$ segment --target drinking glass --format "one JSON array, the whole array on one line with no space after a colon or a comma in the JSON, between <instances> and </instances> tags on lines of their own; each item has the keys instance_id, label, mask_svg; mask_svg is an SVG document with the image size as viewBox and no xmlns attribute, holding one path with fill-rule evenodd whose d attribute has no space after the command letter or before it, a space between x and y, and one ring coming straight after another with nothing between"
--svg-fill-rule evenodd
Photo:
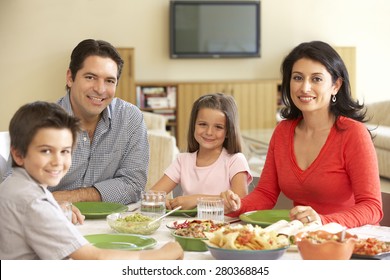
<instances>
[{"instance_id":1,"label":"drinking glass","mask_svg":"<svg viewBox=\"0 0 390 280\"><path fill-rule=\"evenodd\" d=\"M59 201L58 203L63 211L63 212L69 221L72 222L72 212L73 214L72 207L72 203L68 201Z\"/></svg>"},{"instance_id":2,"label":"drinking glass","mask_svg":"<svg viewBox=\"0 0 390 280\"><path fill-rule=\"evenodd\" d=\"M198 219L205 220L211 220L220 222L224 222L224 205L223 200L222 198L212 197L201 197L197 199L197 215Z\"/></svg>"},{"instance_id":3,"label":"drinking glass","mask_svg":"<svg viewBox=\"0 0 390 280\"><path fill-rule=\"evenodd\" d=\"M141 194L141 210L140 210L143 215L154 217L160 216L164 214L165 214L166 208L165 204L166 202L166 192L164 191L143 191Z\"/></svg>"}]
</instances>

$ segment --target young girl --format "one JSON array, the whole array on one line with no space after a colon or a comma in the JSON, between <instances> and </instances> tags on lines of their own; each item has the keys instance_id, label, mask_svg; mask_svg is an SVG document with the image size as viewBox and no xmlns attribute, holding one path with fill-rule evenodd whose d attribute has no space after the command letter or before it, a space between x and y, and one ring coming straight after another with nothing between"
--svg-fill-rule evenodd
<instances>
[{"instance_id":1,"label":"young girl","mask_svg":"<svg viewBox=\"0 0 390 280\"><path fill-rule=\"evenodd\" d=\"M165 172L164 176L150 189L156 191L162 191L171 192L177 184L180 184L183 192L183 196L179 196L167 201L167 208L171 209L181 205L183 209L191 209L197 206L197 197L202 197L213 196L218 197L220 193L230 189L235 193L241 197L247 195L247 186L251 183L252 179L245 156L242 154L241 141L238 122L238 111L233 97L219 93L204 95L194 102L191 114L188 133L188 152L179 154L177 158Z\"/></svg>"}]
</instances>

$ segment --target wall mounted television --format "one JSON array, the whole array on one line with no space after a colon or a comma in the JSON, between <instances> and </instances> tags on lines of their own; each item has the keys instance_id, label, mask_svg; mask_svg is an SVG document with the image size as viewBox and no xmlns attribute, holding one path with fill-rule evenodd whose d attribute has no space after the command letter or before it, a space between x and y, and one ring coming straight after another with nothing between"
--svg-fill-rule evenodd
<instances>
[{"instance_id":1,"label":"wall mounted television","mask_svg":"<svg viewBox=\"0 0 390 280\"><path fill-rule=\"evenodd\" d=\"M170 0L170 58L231 58L260 57L261 46L260 31L260 15L261 9L260 1L229 1L225 0L215 1L188 1Z\"/></svg>"}]
</instances>

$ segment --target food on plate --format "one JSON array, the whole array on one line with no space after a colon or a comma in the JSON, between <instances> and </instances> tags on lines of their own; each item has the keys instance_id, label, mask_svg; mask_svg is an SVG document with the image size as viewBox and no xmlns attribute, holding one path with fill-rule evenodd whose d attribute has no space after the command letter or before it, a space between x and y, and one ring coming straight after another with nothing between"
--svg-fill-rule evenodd
<instances>
[{"instance_id":1,"label":"food on plate","mask_svg":"<svg viewBox=\"0 0 390 280\"><path fill-rule=\"evenodd\" d=\"M369 238L365 239L360 239L355 243L355 247L353 252L354 254L365 255L376 255L381 253L390 252L390 243L387 243L379 240L375 238Z\"/></svg>"},{"instance_id":2,"label":"food on plate","mask_svg":"<svg viewBox=\"0 0 390 280\"><path fill-rule=\"evenodd\" d=\"M212 246L226 249L245 250L269 250L281 248L289 246L289 242L286 236L282 235L278 236L275 231L266 231L259 226L255 225L248 224L246 225L224 226L217 230L212 232L206 232L205 234L208 239L209 240L205 242L210 246Z\"/></svg>"},{"instance_id":3,"label":"food on plate","mask_svg":"<svg viewBox=\"0 0 390 280\"><path fill-rule=\"evenodd\" d=\"M346 232L343 233L342 231L337 233L333 233L322 230L315 230L317 231L312 231L302 232L296 235L296 241L298 242L303 239L308 240L312 243L314 244L318 244L323 243L327 241L331 241L342 242L347 238L353 238L357 239L357 236ZM344 234L344 237L341 236Z\"/></svg>"},{"instance_id":4,"label":"food on plate","mask_svg":"<svg viewBox=\"0 0 390 280\"><path fill-rule=\"evenodd\" d=\"M284 235L287 237L294 235L300 230L304 227L303 223L298 220L293 220L281 228L280 228L276 231L278 235Z\"/></svg>"},{"instance_id":5,"label":"food on plate","mask_svg":"<svg viewBox=\"0 0 390 280\"><path fill-rule=\"evenodd\" d=\"M176 229L173 234L186 237L199 238L204 238L206 237L204 233L207 232L211 232L216 230L222 227L223 226L227 225L227 223L215 222L211 220L193 220L189 221L187 220L181 223L176 222L173 224Z\"/></svg>"},{"instance_id":6,"label":"food on plate","mask_svg":"<svg viewBox=\"0 0 390 280\"><path fill-rule=\"evenodd\" d=\"M270 225L265 228L264 229L264 230L269 231L274 231L278 232L278 231L286 226L288 226L289 222L285 220L279 220L279 221Z\"/></svg>"},{"instance_id":7,"label":"food on plate","mask_svg":"<svg viewBox=\"0 0 390 280\"><path fill-rule=\"evenodd\" d=\"M160 226L162 221L155 222L151 224L149 223L154 220L152 217L146 216L139 213L130 214L124 213L115 213L107 216L107 221L111 228L118 232L123 233L137 234L144 235L148 235L154 233Z\"/></svg>"},{"instance_id":8,"label":"food on plate","mask_svg":"<svg viewBox=\"0 0 390 280\"><path fill-rule=\"evenodd\" d=\"M298 220L294 220L290 222L285 220L281 220L269 226L264 229L266 231L275 231L279 235L284 235L289 238L291 244L295 244L295 236L299 233L307 232L317 230L321 230L333 233L341 232L344 228L343 226L337 223L330 223L323 225L318 221L314 221L310 223L304 224Z\"/></svg>"},{"instance_id":9,"label":"food on plate","mask_svg":"<svg viewBox=\"0 0 390 280\"><path fill-rule=\"evenodd\" d=\"M303 259L308 260L343 260L350 259L354 249L354 245L358 237L344 231L337 233L331 233L326 231L320 230L316 231L303 232L296 234L296 243L300 254Z\"/></svg>"},{"instance_id":10,"label":"food on plate","mask_svg":"<svg viewBox=\"0 0 390 280\"><path fill-rule=\"evenodd\" d=\"M139 222L152 221L153 219L151 217L143 215L144 214L139 213L135 213L131 215L129 215L127 216L122 218L122 217L117 219L117 221L134 222Z\"/></svg>"}]
</instances>

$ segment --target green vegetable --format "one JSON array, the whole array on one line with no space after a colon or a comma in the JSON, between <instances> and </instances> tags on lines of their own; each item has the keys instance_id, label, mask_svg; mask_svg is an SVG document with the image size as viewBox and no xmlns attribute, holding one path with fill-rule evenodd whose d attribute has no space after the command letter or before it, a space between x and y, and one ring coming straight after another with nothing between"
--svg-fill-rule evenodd
<instances>
[{"instance_id":1,"label":"green vegetable","mask_svg":"<svg viewBox=\"0 0 390 280\"><path fill-rule=\"evenodd\" d=\"M123 233L127 233L144 235L148 235L154 233L160 226L160 222L153 223L149 226L149 222L153 220L153 218L143 215L139 213L134 214L130 215L123 218L119 218L115 220L109 220L109 223L112 228L118 232Z\"/></svg>"},{"instance_id":2,"label":"green vegetable","mask_svg":"<svg viewBox=\"0 0 390 280\"><path fill-rule=\"evenodd\" d=\"M139 213L135 213L135 214L127 216L128 217L122 218L118 218L117 221L135 222L143 222L152 221L153 219L147 216L145 216Z\"/></svg>"}]
</instances>

